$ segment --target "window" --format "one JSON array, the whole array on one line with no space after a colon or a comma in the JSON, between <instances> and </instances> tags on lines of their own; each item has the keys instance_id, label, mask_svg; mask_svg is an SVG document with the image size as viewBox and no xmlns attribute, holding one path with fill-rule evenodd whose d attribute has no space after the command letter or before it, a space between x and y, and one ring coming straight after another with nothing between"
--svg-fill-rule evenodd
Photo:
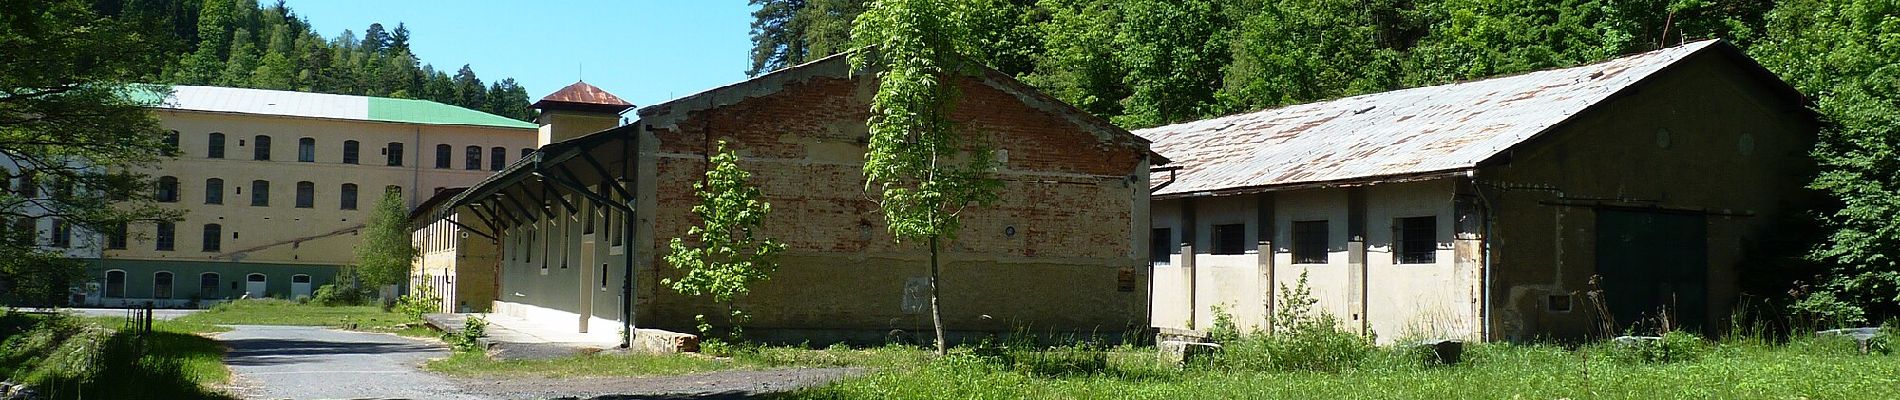
<instances>
[{"instance_id":1,"label":"window","mask_svg":"<svg viewBox=\"0 0 1900 400\"><path fill-rule=\"evenodd\" d=\"M520 152L520 158L526 158L530 156L536 149L530 148L521 148L519 154Z\"/></svg>"},{"instance_id":2,"label":"window","mask_svg":"<svg viewBox=\"0 0 1900 400\"><path fill-rule=\"evenodd\" d=\"M218 293L221 280L221 276L217 273L207 272L200 275L199 297L209 299L218 297Z\"/></svg>"},{"instance_id":3,"label":"window","mask_svg":"<svg viewBox=\"0 0 1900 400\"><path fill-rule=\"evenodd\" d=\"M39 196L39 189L35 171L25 171L19 178L16 187L16 191L21 197L28 198L34 198Z\"/></svg>"},{"instance_id":4,"label":"window","mask_svg":"<svg viewBox=\"0 0 1900 400\"><path fill-rule=\"evenodd\" d=\"M126 272L121 270L112 270L106 272L106 278L105 297L116 298L125 298Z\"/></svg>"},{"instance_id":5,"label":"window","mask_svg":"<svg viewBox=\"0 0 1900 400\"><path fill-rule=\"evenodd\" d=\"M178 196L179 184L177 178L169 176L163 176L158 179L156 197L157 202L173 203L178 201Z\"/></svg>"},{"instance_id":6,"label":"window","mask_svg":"<svg viewBox=\"0 0 1900 400\"><path fill-rule=\"evenodd\" d=\"M207 158L211 158L220 159L225 158L225 137L224 133L215 132L208 134L207 151Z\"/></svg>"},{"instance_id":7,"label":"window","mask_svg":"<svg viewBox=\"0 0 1900 400\"><path fill-rule=\"evenodd\" d=\"M173 273L160 271L154 275L154 290L153 298L158 299L169 299L173 297Z\"/></svg>"},{"instance_id":8,"label":"window","mask_svg":"<svg viewBox=\"0 0 1900 400\"><path fill-rule=\"evenodd\" d=\"M269 196L270 182L263 180L254 180L252 183L251 206L269 206Z\"/></svg>"},{"instance_id":9,"label":"window","mask_svg":"<svg viewBox=\"0 0 1900 400\"><path fill-rule=\"evenodd\" d=\"M354 140L347 140L343 142L342 155L342 163L349 164L359 164L359 142Z\"/></svg>"},{"instance_id":10,"label":"window","mask_svg":"<svg viewBox=\"0 0 1900 400\"><path fill-rule=\"evenodd\" d=\"M506 164L506 156L507 152L505 148L499 147L494 147L490 149L490 169L493 171L499 171L505 168Z\"/></svg>"},{"instance_id":11,"label":"window","mask_svg":"<svg viewBox=\"0 0 1900 400\"><path fill-rule=\"evenodd\" d=\"M213 205L222 204L222 193L224 181L220 178L210 178L206 180L204 203Z\"/></svg>"},{"instance_id":12,"label":"window","mask_svg":"<svg viewBox=\"0 0 1900 400\"><path fill-rule=\"evenodd\" d=\"M296 197L295 208L314 208L314 183L307 181L301 181L296 184Z\"/></svg>"},{"instance_id":13,"label":"window","mask_svg":"<svg viewBox=\"0 0 1900 400\"><path fill-rule=\"evenodd\" d=\"M160 151L167 156L177 156L180 152L180 132L173 130L168 132L166 137L164 139L164 148Z\"/></svg>"},{"instance_id":14,"label":"window","mask_svg":"<svg viewBox=\"0 0 1900 400\"><path fill-rule=\"evenodd\" d=\"M1153 228L1151 235L1151 265L1169 265L1171 262L1171 254L1176 250L1172 236L1171 228Z\"/></svg>"},{"instance_id":15,"label":"window","mask_svg":"<svg viewBox=\"0 0 1900 400\"><path fill-rule=\"evenodd\" d=\"M1292 256L1294 264L1324 264L1329 262L1328 246L1329 236L1328 232L1329 222L1325 220L1315 221L1294 221L1292 227L1293 232L1292 243Z\"/></svg>"},{"instance_id":16,"label":"window","mask_svg":"<svg viewBox=\"0 0 1900 400\"><path fill-rule=\"evenodd\" d=\"M202 239L203 237L202 252L216 252L221 251L221 224L204 224Z\"/></svg>"},{"instance_id":17,"label":"window","mask_svg":"<svg viewBox=\"0 0 1900 400\"><path fill-rule=\"evenodd\" d=\"M339 208L343 210L357 210L357 185L352 183L346 183L341 185L340 191L341 195Z\"/></svg>"},{"instance_id":18,"label":"window","mask_svg":"<svg viewBox=\"0 0 1900 400\"><path fill-rule=\"evenodd\" d=\"M121 222L109 232L106 232L107 240L106 249L122 250L127 248L128 232L128 224Z\"/></svg>"},{"instance_id":19,"label":"window","mask_svg":"<svg viewBox=\"0 0 1900 400\"><path fill-rule=\"evenodd\" d=\"M175 247L175 225L171 222L158 222L156 225L155 246L155 250L160 251L173 251Z\"/></svg>"},{"instance_id":20,"label":"window","mask_svg":"<svg viewBox=\"0 0 1900 400\"><path fill-rule=\"evenodd\" d=\"M1213 226L1213 242L1212 254L1221 255L1228 255L1245 254L1245 224L1223 224Z\"/></svg>"},{"instance_id":21,"label":"window","mask_svg":"<svg viewBox=\"0 0 1900 400\"><path fill-rule=\"evenodd\" d=\"M436 157L434 167L438 169L447 169L451 167L451 159L452 147L447 144L438 144L436 147Z\"/></svg>"},{"instance_id":22,"label":"window","mask_svg":"<svg viewBox=\"0 0 1900 400\"><path fill-rule=\"evenodd\" d=\"M316 146L314 138L299 138L298 155L298 162L315 162L315 148Z\"/></svg>"},{"instance_id":23,"label":"window","mask_svg":"<svg viewBox=\"0 0 1900 400\"><path fill-rule=\"evenodd\" d=\"M481 146L467 146L465 149L465 170L481 170L483 165L481 161L483 149Z\"/></svg>"},{"instance_id":24,"label":"window","mask_svg":"<svg viewBox=\"0 0 1900 400\"><path fill-rule=\"evenodd\" d=\"M1436 233L1436 219L1434 215L1425 217L1399 218L1394 226L1397 236L1397 262L1403 264L1417 264L1434 263L1437 246Z\"/></svg>"},{"instance_id":25,"label":"window","mask_svg":"<svg viewBox=\"0 0 1900 400\"><path fill-rule=\"evenodd\" d=\"M25 240L24 244L30 246L38 244L39 236L39 232L37 229L37 219L30 217L16 218L12 220L12 229L19 232L25 233Z\"/></svg>"},{"instance_id":26,"label":"window","mask_svg":"<svg viewBox=\"0 0 1900 400\"><path fill-rule=\"evenodd\" d=\"M403 143L395 142L391 142L387 144L385 153L387 156L387 161L386 165L391 166L403 166L403 156L404 148Z\"/></svg>"},{"instance_id":27,"label":"window","mask_svg":"<svg viewBox=\"0 0 1900 400\"><path fill-rule=\"evenodd\" d=\"M67 248L71 247L72 234L70 224L61 219L53 219L52 228L52 241L51 246L57 248Z\"/></svg>"},{"instance_id":28,"label":"window","mask_svg":"<svg viewBox=\"0 0 1900 400\"><path fill-rule=\"evenodd\" d=\"M257 135L254 139L254 160L266 161L271 160L270 150L271 142L271 137L266 135Z\"/></svg>"}]
</instances>

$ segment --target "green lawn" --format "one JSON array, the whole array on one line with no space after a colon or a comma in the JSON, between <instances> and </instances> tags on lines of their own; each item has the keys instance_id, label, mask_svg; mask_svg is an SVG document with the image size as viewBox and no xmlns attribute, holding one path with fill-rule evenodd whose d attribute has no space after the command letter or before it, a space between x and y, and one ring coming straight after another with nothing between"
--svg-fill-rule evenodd
<instances>
[{"instance_id":1,"label":"green lawn","mask_svg":"<svg viewBox=\"0 0 1900 400\"><path fill-rule=\"evenodd\" d=\"M461 376L477 376L496 375L560 377L601 376L640 376L675 375L737 369L760 369L798 367L896 367L922 364L930 359L928 353L920 349L900 347L853 349L840 346L826 349L811 349L780 347L769 347L735 350L727 357L715 357L698 354L678 354L660 355L639 353L621 354L606 353L581 355L545 360L496 360L485 357L481 353L463 352L447 359L431 361L426 366L430 371Z\"/></svg>"},{"instance_id":2,"label":"green lawn","mask_svg":"<svg viewBox=\"0 0 1900 400\"><path fill-rule=\"evenodd\" d=\"M221 331L222 327L182 322L156 321L151 332L141 339L129 333L125 319L114 317L82 317L9 314L0 328L0 341L6 344L0 351L0 375L12 380L29 382L49 398L194 398L213 399L230 398L218 390L231 378L222 361L224 347L201 333ZM141 355L137 348L148 349Z\"/></svg>"},{"instance_id":3,"label":"green lawn","mask_svg":"<svg viewBox=\"0 0 1900 400\"><path fill-rule=\"evenodd\" d=\"M1183 370L1159 365L1150 349L1134 349L1111 352L1107 369L1096 372L1048 375L1026 372L968 355L958 355L914 366L885 369L877 373L783 395L791 399L924 399L947 398L984 399L1027 398L1080 399L1112 398L1133 399L1361 398L1366 399L1558 399L1562 398L1623 399L1694 398L1750 399L1853 398L1890 395L1900 388L1900 356L1858 354L1851 343L1807 341L1782 346L1724 345L1697 361L1657 364L1613 360L1596 350L1578 352L1552 346L1473 345L1463 365L1434 367L1398 360L1396 355L1379 353L1366 365L1339 373L1234 371L1193 368Z\"/></svg>"},{"instance_id":4,"label":"green lawn","mask_svg":"<svg viewBox=\"0 0 1900 400\"><path fill-rule=\"evenodd\" d=\"M181 317L175 320L183 323L217 325L277 325L334 327L366 331L395 333L407 336L432 337L438 333L421 324L412 322L403 314L384 311L377 306L324 306L273 299L250 299L221 303L211 309Z\"/></svg>"}]
</instances>

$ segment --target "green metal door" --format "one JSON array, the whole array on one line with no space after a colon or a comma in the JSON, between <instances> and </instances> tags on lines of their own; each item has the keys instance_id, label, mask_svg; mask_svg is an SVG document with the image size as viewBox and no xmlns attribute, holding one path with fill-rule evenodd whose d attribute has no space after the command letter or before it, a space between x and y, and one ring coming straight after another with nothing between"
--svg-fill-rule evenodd
<instances>
[{"instance_id":1,"label":"green metal door","mask_svg":"<svg viewBox=\"0 0 1900 400\"><path fill-rule=\"evenodd\" d=\"M1696 214L1597 209L1596 267L1605 302L1619 329L1636 327L1638 332L1649 332L1658 326L1660 312L1666 308L1676 328L1699 332L1708 314L1707 283L1707 232L1706 215Z\"/></svg>"}]
</instances>

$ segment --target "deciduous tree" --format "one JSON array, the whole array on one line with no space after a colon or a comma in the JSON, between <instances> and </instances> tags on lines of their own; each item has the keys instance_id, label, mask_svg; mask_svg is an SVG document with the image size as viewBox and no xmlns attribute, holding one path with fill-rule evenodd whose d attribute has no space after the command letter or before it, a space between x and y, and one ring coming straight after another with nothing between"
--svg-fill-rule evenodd
<instances>
[{"instance_id":1,"label":"deciduous tree","mask_svg":"<svg viewBox=\"0 0 1900 400\"><path fill-rule=\"evenodd\" d=\"M783 251L784 245L776 240L762 235L759 230L772 208L759 189L748 181L751 174L740 167L737 151L729 150L722 139L710 159L704 181L695 183L694 188L700 201L691 211L700 221L700 225L689 228L686 238L673 238L669 244L670 251L665 257L667 262L682 273L680 277L663 279L663 283L682 294L707 296L726 307L728 331L733 338L742 337L742 326L750 317L738 305L737 299L749 293L753 286L768 279L776 269L776 256ZM702 335L711 331L711 322L703 315L697 315Z\"/></svg>"}]
</instances>

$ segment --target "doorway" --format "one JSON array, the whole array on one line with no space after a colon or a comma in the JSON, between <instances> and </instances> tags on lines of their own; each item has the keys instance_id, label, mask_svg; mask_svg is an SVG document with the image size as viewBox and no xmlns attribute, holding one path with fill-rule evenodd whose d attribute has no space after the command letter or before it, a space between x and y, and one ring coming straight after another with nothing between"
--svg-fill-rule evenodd
<instances>
[{"instance_id":1,"label":"doorway","mask_svg":"<svg viewBox=\"0 0 1900 400\"><path fill-rule=\"evenodd\" d=\"M292 275L291 281L292 299L305 298L311 296L312 293L311 276L303 274Z\"/></svg>"},{"instance_id":2,"label":"doorway","mask_svg":"<svg viewBox=\"0 0 1900 400\"><path fill-rule=\"evenodd\" d=\"M1673 328L1691 331L1700 331L1708 317L1707 279L1708 269L1706 216L1701 214L1597 209L1596 267L1605 302L1619 329L1635 328L1640 332L1651 332L1663 322L1659 318L1666 309Z\"/></svg>"},{"instance_id":3,"label":"doorway","mask_svg":"<svg viewBox=\"0 0 1900 400\"><path fill-rule=\"evenodd\" d=\"M247 275L245 296L249 298L261 298L266 296L266 275L259 273L254 273Z\"/></svg>"}]
</instances>

